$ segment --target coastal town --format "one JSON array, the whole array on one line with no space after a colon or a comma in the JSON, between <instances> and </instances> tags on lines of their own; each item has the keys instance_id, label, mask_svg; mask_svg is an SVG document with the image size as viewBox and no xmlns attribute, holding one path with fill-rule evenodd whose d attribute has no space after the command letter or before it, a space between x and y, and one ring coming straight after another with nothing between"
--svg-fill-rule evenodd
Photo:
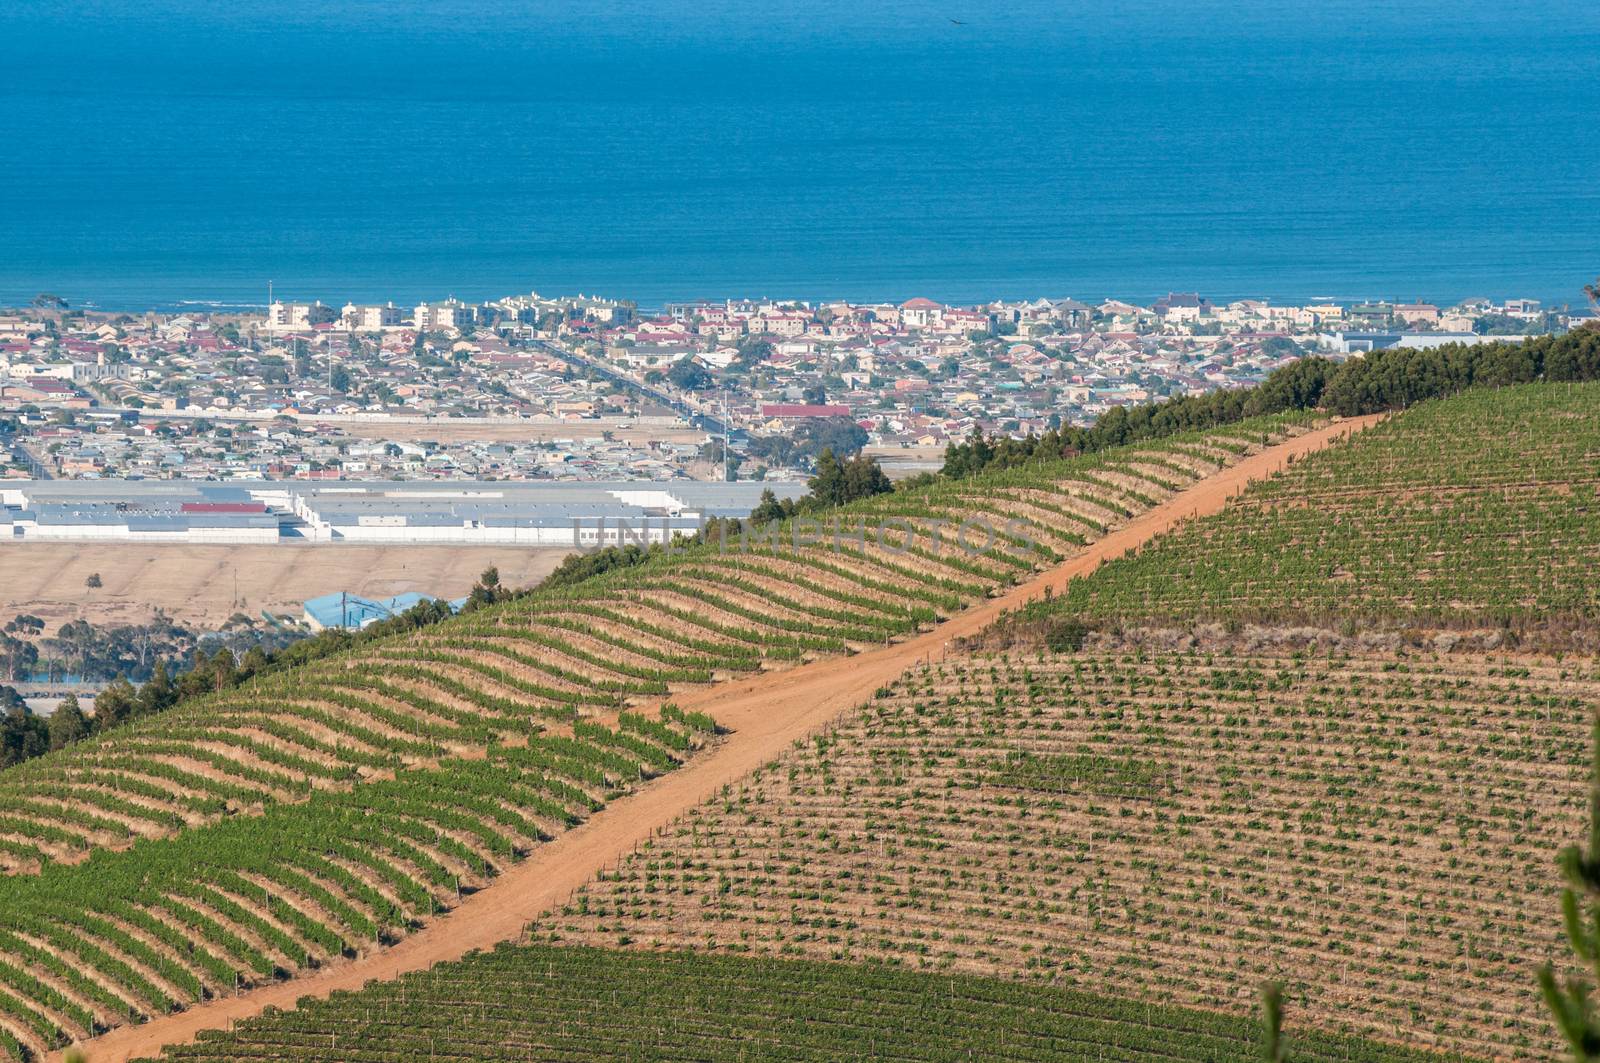
<instances>
[{"instance_id":1,"label":"coastal town","mask_svg":"<svg viewBox=\"0 0 1600 1063\"><path fill-rule=\"evenodd\" d=\"M1469 299L1447 307L1419 301L1278 305L1259 300L1215 301L1196 293L1173 293L1151 303L1038 299L956 307L923 298L883 304L750 300L677 303L653 309L594 296L544 297L535 293L479 303L451 299L409 306L283 301L253 310L127 314L73 309L52 295L0 316L0 476L17 479L350 480L793 480L805 476L822 447L850 453L866 448L897 475L937 466L943 447L976 431L1020 436L1068 423L1086 424L1111 407L1252 384L1289 361L1315 353L1339 359L1382 347L1474 343L1563 331L1595 318L1590 308L1548 308L1531 299Z\"/></svg>"}]
</instances>

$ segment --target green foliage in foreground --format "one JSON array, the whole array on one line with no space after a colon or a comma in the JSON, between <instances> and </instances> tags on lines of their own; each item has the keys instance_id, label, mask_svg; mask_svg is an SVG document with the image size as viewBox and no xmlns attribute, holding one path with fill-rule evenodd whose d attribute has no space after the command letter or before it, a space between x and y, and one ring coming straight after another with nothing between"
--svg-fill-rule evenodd
<instances>
[{"instance_id":1,"label":"green foliage in foreground","mask_svg":"<svg viewBox=\"0 0 1600 1063\"><path fill-rule=\"evenodd\" d=\"M1594 735L1593 774L1590 791L1590 822L1587 848L1571 845L1561 852L1559 862L1568 884L1562 896L1565 927L1571 949L1584 966L1600 981L1600 719L1596 720ZM1600 1015L1596 1015L1592 983L1577 975L1559 983L1554 968L1548 963L1537 973L1541 991L1558 1027L1570 1046L1574 1063L1593 1063L1600 1058Z\"/></svg>"},{"instance_id":2,"label":"green foliage in foreground","mask_svg":"<svg viewBox=\"0 0 1600 1063\"><path fill-rule=\"evenodd\" d=\"M501 949L322 1001L309 1001L295 1013L270 1013L168 1053L177 1060L326 1059L371 1063L424 1059L564 1059L825 1060L883 1058L1126 1061L1162 1060L1219 1063L1260 1059L1262 1032L1255 1017L1222 1015L979 977L925 974L889 968L674 952L650 953L526 944ZM1304 1063L1433 1063L1452 1058L1354 1039L1291 1030L1293 1058Z\"/></svg>"}]
</instances>

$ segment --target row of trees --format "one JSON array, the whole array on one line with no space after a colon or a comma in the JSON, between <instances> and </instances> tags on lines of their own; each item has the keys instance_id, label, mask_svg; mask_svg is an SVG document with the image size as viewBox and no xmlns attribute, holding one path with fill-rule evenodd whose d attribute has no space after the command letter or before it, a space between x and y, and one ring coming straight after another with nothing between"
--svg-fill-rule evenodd
<instances>
[{"instance_id":1,"label":"row of trees","mask_svg":"<svg viewBox=\"0 0 1600 1063\"><path fill-rule=\"evenodd\" d=\"M1304 358L1275 371L1256 387L1182 397L1142 406L1112 408L1087 429L1067 426L1020 440L974 433L963 443L947 447L943 473L954 478L967 477L989 468L1005 468L1037 460L1051 460L1189 431L1215 428L1252 417L1296 410L1323 409L1343 417L1393 410L1474 387L1492 387L1537 381L1600 381L1600 331L1584 328L1558 336L1541 336L1522 343L1498 343L1473 346L1452 344L1430 349L1391 348L1339 363L1320 357Z\"/></svg>"},{"instance_id":2,"label":"row of trees","mask_svg":"<svg viewBox=\"0 0 1600 1063\"><path fill-rule=\"evenodd\" d=\"M848 416L808 419L787 436L754 437L747 446L751 457L774 466L801 466L810 461L819 460L825 450L839 457L854 455L860 452L869 440L868 433Z\"/></svg>"},{"instance_id":3,"label":"row of trees","mask_svg":"<svg viewBox=\"0 0 1600 1063\"><path fill-rule=\"evenodd\" d=\"M50 682L68 676L91 683L126 676L138 682L150 678L157 660L182 661L200 644L213 642L228 646L238 656L259 645L267 652L280 650L303 636L298 633L258 623L244 613L237 613L218 631L205 632L176 623L158 610L149 623L97 625L81 618L65 622L52 636L44 636L45 620L30 614L17 615L0 629L0 681L24 682L42 673ZM98 576L91 576L85 584L92 590L99 586Z\"/></svg>"},{"instance_id":4,"label":"row of trees","mask_svg":"<svg viewBox=\"0 0 1600 1063\"><path fill-rule=\"evenodd\" d=\"M23 682L41 670L52 677L69 675L92 681L126 674L142 680L150 675L155 660L185 655L198 642L198 633L176 624L159 612L150 623L135 625L95 625L83 619L68 621L52 637L42 637L45 622L33 615L21 615L8 622L0 633L0 678Z\"/></svg>"}]
</instances>

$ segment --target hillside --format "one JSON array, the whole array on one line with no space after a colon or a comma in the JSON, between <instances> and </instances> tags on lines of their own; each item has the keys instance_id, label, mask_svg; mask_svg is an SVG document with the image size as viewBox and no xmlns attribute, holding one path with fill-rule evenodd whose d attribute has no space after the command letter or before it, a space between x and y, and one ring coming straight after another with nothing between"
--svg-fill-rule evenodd
<instances>
[{"instance_id":1,"label":"hillside","mask_svg":"<svg viewBox=\"0 0 1600 1063\"><path fill-rule=\"evenodd\" d=\"M1315 623L1348 630L1378 628L1511 629L1561 645L1600 653L1593 626L1600 613L1600 448L1600 382L1471 390L1449 400L1429 401L1256 487L1228 513L1199 522L1073 586L1056 610L1092 622L1165 623L1174 618L1269 623Z\"/></svg>"},{"instance_id":2,"label":"hillside","mask_svg":"<svg viewBox=\"0 0 1600 1063\"><path fill-rule=\"evenodd\" d=\"M1217 515L1197 519L1006 620L977 651L920 664L861 708L695 809L529 928L529 943L210 1037L186 1058L258 1057L360 1031L373 1054L442 1045L466 1058L493 1058L493 1044L585 1052L489 1008L503 985L518 985L563 1011L598 956L610 972L717 970L761 988L746 999L767 1037L750 1056L815 1050L789 1019L798 1007L779 972L856 987L860 1008L825 1003L825 1013L859 1030L884 980L917 979L944 1008L915 1022L948 1031L947 1052L873 1031L911 1057L953 1058L968 1044L950 1013L979 986L1022 985L1035 1013L1003 1029L1044 1029L1038 1010L1108 1008L1126 1021L1046 1050L979 1048L1019 1058L1191 1058L1163 1033L1189 1021L1176 1011L1139 1023L1140 1006L1189 1006L1247 1024L1263 979L1287 982L1295 1058L1399 1058L1409 1048L1477 1058L1550 1058L1559 1044L1532 977L1537 963L1565 955L1554 853L1581 830L1600 665L1582 646L1593 618L1591 537L1598 389L1534 384L1423 403L1256 486ZM677 1059L692 1053L676 1032L726 1030L719 1007L662 993L641 998L619 1041ZM1234 1044L1195 1044L1193 1058L1237 1060L1254 1055L1242 1035ZM836 1028L842 1056L870 1054Z\"/></svg>"},{"instance_id":3,"label":"hillside","mask_svg":"<svg viewBox=\"0 0 1600 1063\"><path fill-rule=\"evenodd\" d=\"M576 720L605 719L692 686L894 640L923 629L1077 549L1186 485L1260 447L1279 426L1264 424L1004 473L867 500L819 521L778 523L722 546L715 542L451 620L187 704L0 775L0 869L25 872L214 821L229 812L356 786L367 778L452 757L472 758ZM84 818L58 814L68 792Z\"/></svg>"},{"instance_id":4,"label":"hillside","mask_svg":"<svg viewBox=\"0 0 1600 1063\"><path fill-rule=\"evenodd\" d=\"M842 533L786 523L746 550L711 544L485 610L187 703L3 773L0 787L0 1043L26 1057L252 986L287 980L380 950L428 924L552 839L716 741L713 720L672 711L661 702L704 684L902 639L1077 550L1210 472L1232 464L1305 420L1288 417L872 499L837 513ZM932 538L934 529L966 523L977 542ZM925 545L897 546L908 529Z\"/></svg>"},{"instance_id":5,"label":"hillside","mask_svg":"<svg viewBox=\"0 0 1600 1063\"><path fill-rule=\"evenodd\" d=\"M916 672L859 712L689 817L531 930L539 942L794 956L1018 979L1094 992L1250 1014L1261 981L1286 978L1300 1023L1393 1041L1516 1058L1554 1045L1529 972L1563 945L1552 858L1582 818L1591 711L1600 701L1600 667L1474 660L1087 653L968 657Z\"/></svg>"}]
</instances>

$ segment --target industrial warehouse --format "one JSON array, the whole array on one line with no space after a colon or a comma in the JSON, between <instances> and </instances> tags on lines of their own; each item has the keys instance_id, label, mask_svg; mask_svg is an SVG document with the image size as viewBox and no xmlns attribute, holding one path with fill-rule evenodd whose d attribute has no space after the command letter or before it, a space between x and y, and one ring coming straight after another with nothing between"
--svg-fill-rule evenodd
<instances>
[{"instance_id":1,"label":"industrial warehouse","mask_svg":"<svg viewBox=\"0 0 1600 1063\"><path fill-rule=\"evenodd\" d=\"M572 482L339 482L302 485L288 482L30 480L0 483L0 544L39 541L167 542L196 544L347 543L422 545L522 545L582 549L628 542L660 543L678 534L691 534L708 518L747 516L768 487L783 499L804 493L802 483L662 481Z\"/></svg>"}]
</instances>

